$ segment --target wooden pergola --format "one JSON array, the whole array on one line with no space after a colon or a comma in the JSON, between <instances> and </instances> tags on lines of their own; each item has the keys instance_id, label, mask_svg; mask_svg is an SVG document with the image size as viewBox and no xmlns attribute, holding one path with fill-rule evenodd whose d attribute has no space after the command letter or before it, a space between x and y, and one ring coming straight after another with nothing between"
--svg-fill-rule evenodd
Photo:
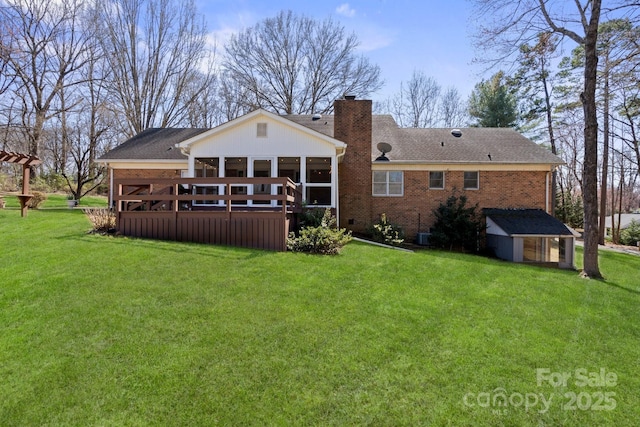
<instances>
[{"instance_id":1,"label":"wooden pergola","mask_svg":"<svg viewBox=\"0 0 640 427\"><path fill-rule=\"evenodd\" d=\"M0 150L0 161L22 165L23 173L22 194L17 196L20 202L21 208L21 216L26 216L28 208L27 205L28 201L34 196L29 193L30 167L41 164L41 160L36 157L31 155Z\"/></svg>"}]
</instances>

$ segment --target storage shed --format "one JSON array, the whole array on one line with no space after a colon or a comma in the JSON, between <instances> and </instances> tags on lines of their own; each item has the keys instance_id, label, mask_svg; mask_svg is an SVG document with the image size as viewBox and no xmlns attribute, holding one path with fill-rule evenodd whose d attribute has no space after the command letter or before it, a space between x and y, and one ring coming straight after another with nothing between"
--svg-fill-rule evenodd
<instances>
[{"instance_id":1,"label":"storage shed","mask_svg":"<svg viewBox=\"0 0 640 427\"><path fill-rule=\"evenodd\" d=\"M575 251L575 238L577 234L562 222L540 209L483 209L486 219L487 247L493 251L497 257L508 261L537 264L569 269L574 269Z\"/></svg>"}]
</instances>

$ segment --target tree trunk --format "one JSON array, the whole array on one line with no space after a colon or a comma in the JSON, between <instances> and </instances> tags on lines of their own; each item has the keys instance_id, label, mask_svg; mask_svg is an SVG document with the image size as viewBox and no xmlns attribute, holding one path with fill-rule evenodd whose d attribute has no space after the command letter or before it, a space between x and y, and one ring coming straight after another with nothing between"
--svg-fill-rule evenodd
<instances>
[{"instance_id":1,"label":"tree trunk","mask_svg":"<svg viewBox=\"0 0 640 427\"><path fill-rule=\"evenodd\" d=\"M591 278L602 278L599 268L598 251L598 148L597 140L598 128L595 93L596 89L598 56L597 51L597 39L601 4L601 0L593 0L591 8L591 16L587 27L584 41L585 55L584 88L581 98L583 105L585 123L584 138L583 190L584 210L584 237L583 276Z\"/></svg>"}]
</instances>

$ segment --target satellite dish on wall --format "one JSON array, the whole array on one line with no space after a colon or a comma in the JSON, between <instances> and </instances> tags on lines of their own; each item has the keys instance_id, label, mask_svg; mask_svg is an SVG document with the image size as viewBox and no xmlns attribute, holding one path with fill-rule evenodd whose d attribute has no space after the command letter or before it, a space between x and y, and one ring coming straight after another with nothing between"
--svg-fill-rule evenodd
<instances>
[{"instance_id":1,"label":"satellite dish on wall","mask_svg":"<svg viewBox=\"0 0 640 427\"><path fill-rule=\"evenodd\" d=\"M389 143L381 142L377 144L377 149L382 153L378 158L377 156L376 161L388 161L390 160L386 157L386 153L392 151L392 147Z\"/></svg>"}]
</instances>

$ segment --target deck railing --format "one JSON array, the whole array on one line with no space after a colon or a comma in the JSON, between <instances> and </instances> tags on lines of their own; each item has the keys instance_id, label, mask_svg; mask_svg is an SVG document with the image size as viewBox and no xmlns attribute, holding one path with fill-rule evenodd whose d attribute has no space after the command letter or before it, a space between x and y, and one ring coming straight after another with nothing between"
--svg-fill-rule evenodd
<instances>
[{"instance_id":1,"label":"deck railing","mask_svg":"<svg viewBox=\"0 0 640 427\"><path fill-rule=\"evenodd\" d=\"M295 183L288 178L264 178L131 178L114 180L115 193L113 198L118 212L143 210L150 211L209 210L206 208L223 208L227 210L244 210L248 208L255 210L273 210L277 208L286 213L296 212L301 208L302 194Z\"/></svg>"},{"instance_id":2,"label":"deck railing","mask_svg":"<svg viewBox=\"0 0 640 427\"><path fill-rule=\"evenodd\" d=\"M294 182L287 178L131 178L114 180L114 197L117 225L119 232L125 235L161 239L223 244L268 249L285 250L290 217L301 209L302 194Z\"/></svg>"}]
</instances>

